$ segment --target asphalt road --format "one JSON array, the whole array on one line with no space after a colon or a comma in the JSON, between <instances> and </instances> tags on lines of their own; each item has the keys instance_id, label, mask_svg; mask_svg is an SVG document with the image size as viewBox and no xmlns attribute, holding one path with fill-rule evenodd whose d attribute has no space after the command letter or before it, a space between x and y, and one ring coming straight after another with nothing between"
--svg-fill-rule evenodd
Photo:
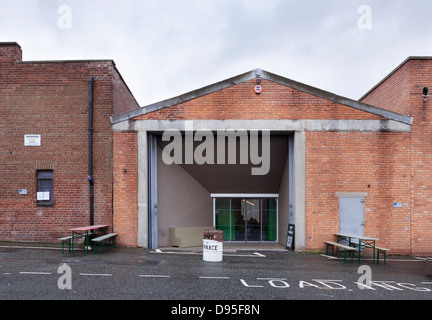
<instances>
[{"instance_id":1,"label":"asphalt road","mask_svg":"<svg viewBox=\"0 0 432 320\"><path fill-rule=\"evenodd\" d=\"M411 257L389 257L386 265L376 265L367 260L362 263L344 264L343 259L332 259L319 254L296 253L289 251L241 251L224 253L222 262L204 262L202 253L194 251L179 251L167 249L159 252L152 250L128 248L111 248L102 255L77 253L63 255L59 249L38 249L23 247L0 247L0 300L5 301L63 300L71 301L106 301L123 300L146 301L156 307L159 301L163 301L164 313L188 313L193 316L200 317L198 306L205 306L207 311L202 314L222 315L235 313L252 315L258 311L262 315L266 307L290 300L338 301L432 300L432 259Z\"/></svg>"}]
</instances>

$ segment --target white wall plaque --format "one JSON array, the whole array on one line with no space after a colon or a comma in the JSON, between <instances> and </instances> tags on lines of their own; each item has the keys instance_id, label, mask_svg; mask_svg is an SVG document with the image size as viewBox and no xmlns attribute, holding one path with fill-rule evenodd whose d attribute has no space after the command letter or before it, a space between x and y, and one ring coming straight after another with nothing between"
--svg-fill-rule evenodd
<instances>
[{"instance_id":1,"label":"white wall plaque","mask_svg":"<svg viewBox=\"0 0 432 320\"><path fill-rule=\"evenodd\" d=\"M41 146L41 135L25 135L24 138L24 145L27 146Z\"/></svg>"}]
</instances>

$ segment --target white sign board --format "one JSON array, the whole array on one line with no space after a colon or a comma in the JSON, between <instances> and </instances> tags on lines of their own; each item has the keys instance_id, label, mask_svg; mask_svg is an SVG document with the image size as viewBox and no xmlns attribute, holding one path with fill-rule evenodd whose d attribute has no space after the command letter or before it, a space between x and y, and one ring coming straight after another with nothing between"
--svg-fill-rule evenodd
<instances>
[{"instance_id":1,"label":"white sign board","mask_svg":"<svg viewBox=\"0 0 432 320\"><path fill-rule=\"evenodd\" d=\"M41 135L25 135L24 138L24 145L27 146L41 146Z\"/></svg>"},{"instance_id":2,"label":"white sign board","mask_svg":"<svg viewBox=\"0 0 432 320\"><path fill-rule=\"evenodd\" d=\"M48 192L37 192L37 200L40 201L49 201L50 199L50 193Z\"/></svg>"}]
</instances>

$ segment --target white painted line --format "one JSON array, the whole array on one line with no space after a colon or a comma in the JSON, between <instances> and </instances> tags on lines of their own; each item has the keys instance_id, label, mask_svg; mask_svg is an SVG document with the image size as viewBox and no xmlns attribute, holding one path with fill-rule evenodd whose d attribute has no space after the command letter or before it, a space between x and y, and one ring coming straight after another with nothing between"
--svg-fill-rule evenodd
<instances>
[{"instance_id":1,"label":"white painted line","mask_svg":"<svg viewBox=\"0 0 432 320\"><path fill-rule=\"evenodd\" d=\"M0 246L0 248L7 248L24 249L39 249L56 250L60 250L63 248L53 247L37 247L21 246Z\"/></svg>"},{"instance_id":2,"label":"white painted line","mask_svg":"<svg viewBox=\"0 0 432 320\"><path fill-rule=\"evenodd\" d=\"M53 273L43 272L19 272L19 274L24 274L39 275L50 275Z\"/></svg>"},{"instance_id":3,"label":"white painted line","mask_svg":"<svg viewBox=\"0 0 432 320\"><path fill-rule=\"evenodd\" d=\"M112 274L93 274L81 273L78 275L83 276L112 276Z\"/></svg>"},{"instance_id":4,"label":"white painted line","mask_svg":"<svg viewBox=\"0 0 432 320\"><path fill-rule=\"evenodd\" d=\"M254 253L254 254L261 257L266 257L266 256L257 252Z\"/></svg>"},{"instance_id":5,"label":"white painted line","mask_svg":"<svg viewBox=\"0 0 432 320\"><path fill-rule=\"evenodd\" d=\"M168 278L171 276L163 275L139 275L139 277L143 277L154 278Z\"/></svg>"},{"instance_id":6,"label":"white painted line","mask_svg":"<svg viewBox=\"0 0 432 320\"><path fill-rule=\"evenodd\" d=\"M223 256L227 256L240 257L256 257L254 258L258 257L257 255L253 254L244 254L246 255L238 254L223 254Z\"/></svg>"},{"instance_id":7,"label":"white painted line","mask_svg":"<svg viewBox=\"0 0 432 320\"><path fill-rule=\"evenodd\" d=\"M386 261L389 262L422 262L429 259L426 258L416 257L413 258L415 259L403 259L387 258ZM344 257L329 256L324 254L320 254L320 255L329 259L342 260L344 260ZM371 258L363 258L362 256L361 261L373 261L373 259ZM354 257L354 261L358 260L358 257ZM347 260L349 259L351 258L347 258Z\"/></svg>"},{"instance_id":8,"label":"white painted line","mask_svg":"<svg viewBox=\"0 0 432 320\"><path fill-rule=\"evenodd\" d=\"M188 255L201 254L203 253L187 252L163 252L158 249L155 249L160 251L150 251L150 253L156 253L171 254Z\"/></svg>"},{"instance_id":9,"label":"white painted line","mask_svg":"<svg viewBox=\"0 0 432 320\"><path fill-rule=\"evenodd\" d=\"M203 276L198 277L201 279L231 279L228 277L219 277Z\"/></svg>"},{"instance_id":10,"label":"white painted line","mask_svg":"<svg viewBox=\"0 0 432 320\"><path fill-rule=\"evenodd\" d=\"M155 251L150 251L150 253L167 254L187 255L201 255L204 253L200 252L180 252L175 251L175 252L166 251L162 251L159 249L155 249ZM265 255L257 254L258 253L250 254L231 254L223 253L223 256L242 257L265 257Z\"/></svg>"}]
</instances>

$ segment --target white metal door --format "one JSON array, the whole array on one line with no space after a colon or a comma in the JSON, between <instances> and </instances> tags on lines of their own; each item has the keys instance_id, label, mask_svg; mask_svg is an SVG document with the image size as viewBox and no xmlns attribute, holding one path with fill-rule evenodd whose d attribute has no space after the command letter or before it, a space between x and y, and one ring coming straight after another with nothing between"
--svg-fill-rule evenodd
<instances>
[{"instance_id":1,"label":"white metal door","mask_svg":"<svg viewBox=\"0 0 432 320\"><path fill-rule=\"evenodd\" d=\"M364 196L341 196L339 199L339 225L340 227L339 232L341 233L362 236L364 236Z\"/></svg>"}]
</instances>

